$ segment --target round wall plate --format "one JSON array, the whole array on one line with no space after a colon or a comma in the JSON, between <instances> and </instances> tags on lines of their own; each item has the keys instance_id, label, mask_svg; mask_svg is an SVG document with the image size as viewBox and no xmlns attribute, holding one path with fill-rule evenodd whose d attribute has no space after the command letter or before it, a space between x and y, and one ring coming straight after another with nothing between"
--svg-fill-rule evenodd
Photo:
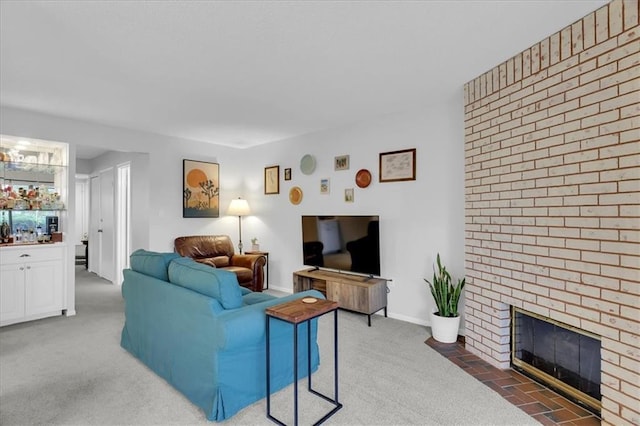
<instances>
[{"instance_id":1,"label":"round wall plate","mask_svg":"<svg viewBox=\"0 0 640 426\"><path fill-rule=\"evenodd\" d=\"M300 165L300 169L302 173L306 175L310 175L315 170L316 164L315 158L311 155L310 154L306 154L301 158Z\"/></svg>"},{"instance_id":2,"label":"round wall plate","mask_svg":"<svg viewBox=\"0 0 640 426\"><path fill-rule=\"evenodd\" d=\"M289 199L292 204L297 205L302 201L303 196L303 192L301 188L296 186L290 189L289 194Z\"/></svg>"},{"instance_id":3,"label":"round wall plate","mask_svg":"<svg viewBox=\"0 0 640 426\"><path fill-rule=\"evenodd\" d=\"M372 179L371 174L367 169L360 169L356 174L355 181L357 186L361 188L365 188L369 186L371 182Z\"/></svg>"}]
</instances>

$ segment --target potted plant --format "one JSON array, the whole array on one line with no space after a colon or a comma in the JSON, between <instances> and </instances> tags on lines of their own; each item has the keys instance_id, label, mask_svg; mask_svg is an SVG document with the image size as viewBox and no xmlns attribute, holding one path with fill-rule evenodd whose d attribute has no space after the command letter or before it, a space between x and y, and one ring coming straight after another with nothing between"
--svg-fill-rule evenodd
<instances>
[{"instance_id":1,"label":"potted plant","mask_svg":"<svg viewBox=\"0 0 640 426\"><path fill-rule=\"evenodd\" d=\"M442 263L439 254L437 256L437 271L435 267L432 281L424 279L428 284L432 295L436 304L437 311L431 312L431 328L434 339L443 343L452 343L457 340L460 318L458 311L458 305L462 290L465 284L465 278L459 279L457 285L453 285L451 276Z\"/></svg>"}]
</instances>

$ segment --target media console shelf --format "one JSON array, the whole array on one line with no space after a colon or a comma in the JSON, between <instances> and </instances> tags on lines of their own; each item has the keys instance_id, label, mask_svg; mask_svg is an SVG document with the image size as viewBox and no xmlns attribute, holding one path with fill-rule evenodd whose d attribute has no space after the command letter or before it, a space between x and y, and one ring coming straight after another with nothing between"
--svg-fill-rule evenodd
<instances>
[{"instance_id":1,"label":"media console shelf","mask_svg":"<svg viewBox=\"0 0 640 426\"><path fill-rule=\"evenodd\" d=\"M294 292L301 292L307 290L314 289L323 293L328 300L338 302L340 308L365 314L368 316L368 325L371 326L371 315L384 308L384 315L387 316L387 280L382 278L373 278L311 268L293 272L293 284Z\"/></svg>"}]
</instances>

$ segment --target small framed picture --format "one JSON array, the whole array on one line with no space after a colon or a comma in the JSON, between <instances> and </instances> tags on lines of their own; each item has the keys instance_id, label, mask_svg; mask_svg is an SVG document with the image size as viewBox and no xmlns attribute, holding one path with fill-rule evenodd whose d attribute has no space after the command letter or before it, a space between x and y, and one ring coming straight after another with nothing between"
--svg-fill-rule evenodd
<instances>
[{"instance_id":1,"label":"small framed picture","mask_svg":"<svg viewBox=\"0 0 640 426\"><path fill-rule=\"evenodd\" d=\"M354 202L354 188L346 188L344 192L344 198L345 202Z\"/></svg>"},{"instance_id":2,"label":"small framed picture","mask_svg":"<svg viewBox=\"0 0 640 426\"><path fill-rule=\"evenodd\" d=\"M329 194L330 190L330 182L328 178L322 178L320 182L320 193L323 194Z\"/></svg>"},{"instance_id":3,"label":"small framed picture","mask_svg":"<svg viewBox=\"0 0 640 426\"><path fill-rule=\"evenodd\" d=\"M291 180L291 175L292 169L290 168L285 168L284 171L284 180L287 181Z\"/></svg>"},{"instance_id":4,"label":"small framed picture","mask_svg":"<svg viewBox=\"0 0 640 426\"><path fill-rule=\"evenodd\" d=\"M415 180L416 178L416 148L382 153L379 154L379 182L389 182Z\"/></svg>"},{"instance_id":5,"label":"small framed picture","mask_svg":"<svg viewBox=\"0 0 640 426\"><path fill-rule=\"evenodd\" d=\"M269 167L265 167L264 172L264 194L279 194L279 166L271 166Z\"/></svg>"},{"instance_id":6,"label":"small framed picture","mask_svg":"<svg viewBox=\"0 0 640 426\"><path fill-rule=\"evenodd\" d=\"M334 169L337 171L344 170L348 170L349 168L349 155L342 155L340 156L336 156L334 159Z\"/></svg>"}]
</instances>

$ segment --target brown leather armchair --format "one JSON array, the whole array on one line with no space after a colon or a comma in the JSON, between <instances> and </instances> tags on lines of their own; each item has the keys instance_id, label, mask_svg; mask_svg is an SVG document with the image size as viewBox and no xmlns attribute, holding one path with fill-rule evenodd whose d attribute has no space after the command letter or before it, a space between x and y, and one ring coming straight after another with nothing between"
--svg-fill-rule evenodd
<instances>
[{"instance_id":1,"label":"brown leather armchair","mask_svg":"<svg viewBox=\"0 0 640 426\"><path fill-rule=\"evenodd\" d=\"M238 281L240 285L246 287L255 292L261 292L263 288L264 278L264 266L266 262L266 257L262 255L235 254L232 242L228 236L224 235L211 235L209 236L187 236L179 237L174 240L175 251L182 256L192 258L198 262L233 272L237 275Z\"/></svg>"}]
</instances>

